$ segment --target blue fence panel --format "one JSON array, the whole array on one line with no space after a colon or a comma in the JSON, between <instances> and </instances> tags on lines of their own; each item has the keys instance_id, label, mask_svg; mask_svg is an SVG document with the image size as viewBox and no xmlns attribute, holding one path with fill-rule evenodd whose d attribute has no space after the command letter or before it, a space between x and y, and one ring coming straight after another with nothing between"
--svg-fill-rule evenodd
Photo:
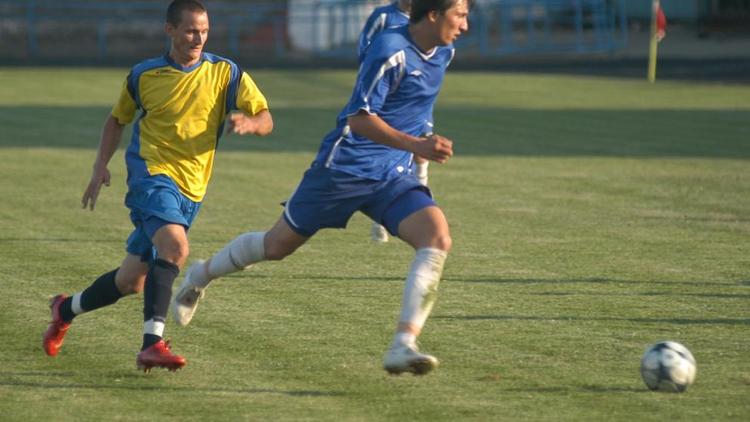
<instances>
[{"instance_id":1,"label":"blue fence panel","mask_svg":"<svg viewBox=\"0 0 750 422\"><path fill-rule=\"evenodd\" d=\"M575 52L580 53L613 51L627 46L627 23L623 8L624 0L492 0L479 3L473 13L474 28L478 31L480 53L484 56L492 56L521 53L554 52Z\"/></svg>"},{"instance_id":2,"label":"blue fence panel","mask_svg":"<svg viewBox=\"0 0 750 422\"><path fill-rule=\"evenodd\" d=\"M69 57L95 58L104 61L112 58L112 45L127 43L137 46L131 54L140 57L142 52L162 51L170 44L163 31L165 8L164 2L135 1L131 2L28 0L0 0L0 45L13 56L32 60L58 57L63 55L58 46L74 47L64 54ZM211 32L208 45L224 53L238 56L251 49L270 50L276 55L283 55L286 50L285 5L281 3L240 3L212 2L210 6ZM15 43L5 46L3 42L11 43L10 38L20 38L17 33L25 33L24 43ZM55 35L66 36L64 40Z\"/></svg>"},{"instance_id":3,"label":"blue fence panel","mask_svg":"<svg viewBox=\"0 0 750 422\"><path fill-rule=\"evenodd\" d=\"M563 52L581 53L614 51L627 46L627 23L624 11L624 0L477 0L470 14L470 30L456 42L463 49L462 57L474 55L482 57L488 57L522 53ZM357 32L367 15L362 8L363 4L370 6L369 10L383 1L349 0L310 0L311 10L309 17L311 21L312 52L317 55L326 56L351 55Z\"/></svg>"},{"instance_id":4,"label":"blue fence panel","mask_svg":"<svg viewBox=\"0 0 750 422\"><path fill-rule=\"evenodd\" d=\"M111 62L116 59L131 60L161 53L170 44L163 32L164 1L104 1L80 0L67 2L54 0L0 0L0 48L4 53L0 60L43 61L84 59ZM348 60L355 60L358 34L365 20L374 7L384 4L384 0L289 0L285 2L228 2L214 1L210 3L211 32L207 48L214 53L228 55L239 60L332 57ZM470 31L457 41L462 50L461 57L493 57L523 53L567 52L576 53L615 51L627 45L626 0L477 0L470 15Z\"/></svg>"}]
</instances>

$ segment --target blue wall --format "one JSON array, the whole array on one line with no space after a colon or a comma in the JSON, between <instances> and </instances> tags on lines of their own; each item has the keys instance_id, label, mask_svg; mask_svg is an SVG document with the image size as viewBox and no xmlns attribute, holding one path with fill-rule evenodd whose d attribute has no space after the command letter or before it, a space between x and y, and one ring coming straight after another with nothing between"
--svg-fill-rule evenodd
<instances>
[{"instance_id":1,"label":"blue wall","mask_svg":"<svg viewBox=\"0 0 750 422\"><path fill-rule=\"evenodd\" d=\"M662 8L668 20L674 20L693 21L697 20L705 9L706 0L661 0ZM628 17L636 19L650 19L652 0L626 0L625 5L625 10Z\"/></svg>"}]
</instances>

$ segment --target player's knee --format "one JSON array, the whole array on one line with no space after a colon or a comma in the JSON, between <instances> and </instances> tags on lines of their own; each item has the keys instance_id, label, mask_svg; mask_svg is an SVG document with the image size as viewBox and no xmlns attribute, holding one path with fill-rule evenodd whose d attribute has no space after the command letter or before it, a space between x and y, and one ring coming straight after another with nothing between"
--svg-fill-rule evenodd
<instances>
[{"instance_id":1,"label":"player's knee","mask_svg":"<svg viewBox=\"0 0 750 422\"><path fill-rule=\"evenodd\" d=\"M187 242L174 242L160 248L158 251L159 258L169 262L181 268L186 261L189 255L189 246Z\"/></svg>"},{"instance_id":2,"label":"player's knee","mask_svg":"<svg viewBox=\"0 0 750 422\"><path fill-rule=\"evenodd\" d=\"M283 259L290 254L286 249L278 247L271 247L266 250L265 256L266 260L274 261L278 261Z\"/></svg>"},{"instance_id":3,"label":"player's knee","mask_svg":"<svg viewBox=\"0 0 750 422\"><path fill-rule=\"evenodd\" d=\"M294 249L285 244L281 242L270 242L265 245L265 260L277 261L281 260L293 253Z\"/></svg>"},{"instance_id":4,"label":"player's knee","mask_svg":"<svg viewBox=\"0 0 750 422\"><path fill-rule=\"evenodd\" d=\"M116 279L116 285L121 294L125 296L127 295L138 294L142 292L144 288L145 282L145 275L143 276L134 276L126 278L120 278Z\"/></svg>"},{"instance_id":5,"label":"player's knee","mask_svg":"<svg viewBox=\"0 0 750 422\"><path fill-rule=\"evenodd\" d=\"M186 241L178 247L176 251L176 258L174 264L178 265L178 267L182 267L186 261L188 257L190 252L188 243Z\"/></svg>"},{"instance_id":6,"label":"player's knee","mask_svg":"<svg viewBox=\"0 0 750 422\"><path fill-rule=\"evenodd\" d=\"M138 294L142 293L144 288L145 282L145 278L141 278L143 279L136 280L132 285L131 283L130 288L127 294Z\"/></svg>"},{"instance_id":7,"label":"player's knee","mask_svg":"<svg viewBox=\"0 0 750 422\"><path fill-rule=\"evenodd\" d=\"M437 249L447 252L449 252L452 246L452 239L449 233L441 233L434 236L432 240L432 246Z\"/></svg>"}]
</instances>

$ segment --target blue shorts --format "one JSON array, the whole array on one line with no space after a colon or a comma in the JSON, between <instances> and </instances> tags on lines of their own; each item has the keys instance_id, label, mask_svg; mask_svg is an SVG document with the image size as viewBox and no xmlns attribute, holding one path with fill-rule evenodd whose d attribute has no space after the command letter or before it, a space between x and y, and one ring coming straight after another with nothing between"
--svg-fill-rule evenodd
<instances>
[{"instance_id":1,"label":"blue shorts","mask_svg":"<svg viewBox=\"0 0 750 422\"><path fill-rule=\"evenodd\" d=\"M200 210L201 203L192 201L181 193L176 185L169 177L162 175L157 175L136 180L131 183L125 198L125 204L130 210L130 217L135 228L128 238L126 245L126 249L128 253L141 256L142 261L149 261L156 257L156 251L151 240L158 229L167 224L181 224L187 231Z\"/></svg>"},{"instance_id":2,"label":"blue shorts","mask_svg":"<svg viewBox=\"0 0 750 422\"><path fill-rule=\"evenodd\" d=\"M391 234L396 235L399 222L412 213L426 207L435 205L428 188L420 184L412 174L381 181L367 179L322 167L312 167L306 171L302 180L296 190L285 204L284 217L286 221L294 231L303 236L310 237L322 228L344 228L355 211L361 211L374 221L385 225ZM416 202L412 201L407 204L399 204L399 199L404 195L415 190L421 193L422 200ZM395 203L398 212L388 212ZM390 216L389 221L384 221L386 215Z\"/></svg>"}]
</instances>

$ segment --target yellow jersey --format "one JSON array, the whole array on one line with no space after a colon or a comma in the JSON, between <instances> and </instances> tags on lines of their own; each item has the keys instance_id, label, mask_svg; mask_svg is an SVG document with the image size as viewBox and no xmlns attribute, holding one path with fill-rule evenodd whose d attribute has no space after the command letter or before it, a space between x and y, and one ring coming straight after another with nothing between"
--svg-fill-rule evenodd
<instances>
[{"instance_id":1,"label":"yellow jersey","mask_svg":"<svg viewBox=\"0 0 750 422\"><path fill-rule=\"evenodd\" d=\"M218 140L222 133L226 116L232 110L240 110L254 115L268 108L266 99L249 75L245 73L233 61L208 53L203 53L200 61L193 66L183 67L177 64L167 55L142 62L132 68L124 84L118 101L111 113L122 125L135 121L131 142L126 153L129 185L140 178L160 174L170 177L185 196L199 203L204 196L210 178Z\"/></svg>"}]
</instances>

